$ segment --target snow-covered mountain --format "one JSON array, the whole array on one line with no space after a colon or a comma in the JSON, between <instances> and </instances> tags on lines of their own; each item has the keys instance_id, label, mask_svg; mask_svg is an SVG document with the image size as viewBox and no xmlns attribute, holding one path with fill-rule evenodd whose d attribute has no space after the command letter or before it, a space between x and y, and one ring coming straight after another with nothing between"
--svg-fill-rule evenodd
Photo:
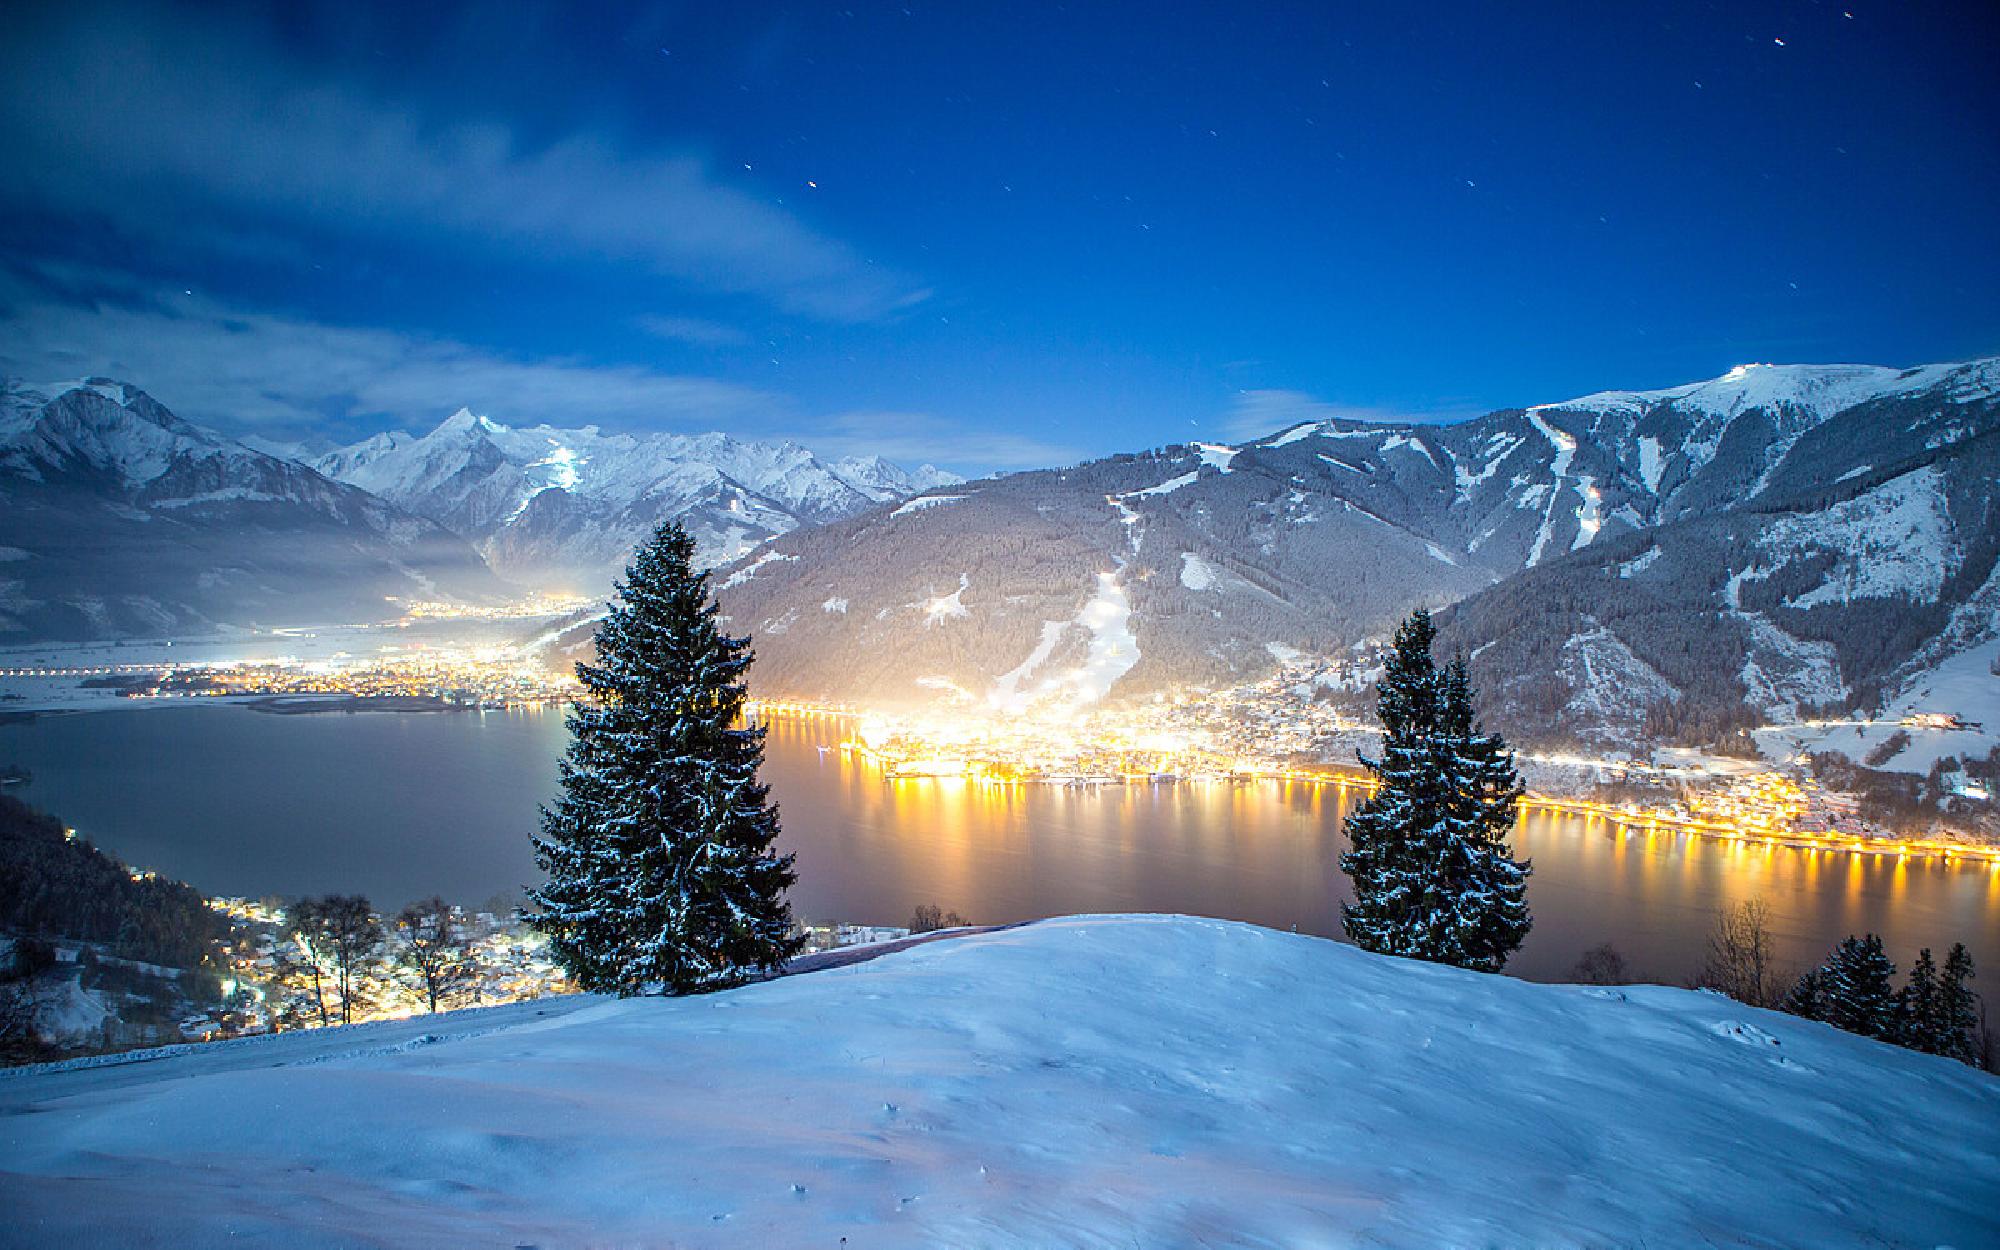
<instances>
[{"instance_id":1,"label":"snow-covered mountain","mask_svg":"<svg viewBox=\"0 0 2000 1250\"><path fill-rule=\"evenodd\" d=\"M1744 365L1710 381L1649 392L1609 392L1442 425L1319 421L1235 446L1183 446L956 486L776 541L729 573L723 601L736 626L758 635L759 679L773 691L874 702L954 687L1005 706L1025 692L1138 694L1177 683L1216 684L1261 675L1294 651L1330 656L1381 633L1412 607L1469 602L1450 641L1470 651L1512 728L1553 737L1592 717L1637 722L1655 705L1682 701L1691 726L1876 696L1929 647L1970 645L1994 631L1973 602L1994 567L1991 442L2000 418L2000 359L1910 368ZM1617 570L1628 611L1589 612L1550 590L1584 567ZM1795 597L1777 612L1758 605L1781 589ZM1865 634L1834 656L1832 634ZM1526 672L1535 690L1506 684Z\"/></svg>"},{"instance_id":2,"label":"snow-covered mountain","mask_svg":"<svg viewBox=\"0 0 2000 1250\"><path fill-rule=\"evenodd\" d=\"M744 441L719 433L697 435L604 433L595 427L562 429L547 425L513 428L461 409L425 435L389 432L309 459L312 468L429 518L476 544L500 575L527 585L597 588L621 570L635 544L665 519L679 518L697 538L701 558L715 565L735 558L773 535L842 516L959 479L927 465L910 472L877 457L824 461L797 443Z\"/></svg>"},{"instance_id":3,"label":"snow-covered mountain","mask_svg":"<svg viewBox=\"0 0 2000 1250\"><path fill-rule=\"evenodd\" d=\"M1571 724L1577 737L1667 736L1708 742L1767 723L1789 723L1828 712L1888 707L1955 655L2000 639L2000 361L1899 372L1850 368L1772 370L1775 379L1744 378L1756 406L1716 403L1706 424L1693 427L1682 455L1702 467L1688 477L1662 466L1658 524L1588 544L1459 604L1446 625L1446 642L1475 652L1474 665L1518 723ZM1971 720L2000 712L2000 678L1947 709ZM1613 395L1577 403L1612 424L1632 420L1632 399ZM1669 407L1654 399L1647 414L1686 408L1704 388L1682 388Z\"/></svg>"},{"instance_id":4,"label":"snow-covered mountain","mask_svg":"<svg viewBox=\"0 0 2000 1250\"><path fill-rule=\"evenodd\" d=\"M393 613L389 597L481 599L504 590L470 547L435 523L404 512L360 490L181 420L138 388L103 378L49 386L0 383L0 637L81 639L203 630L219 624L271 625L380 619Z\"/></svg>"},{"instance_id":5,"label":"snow-covered mountain","mask_svg":"<svg viewBox=\"0 0 2000 1250\"><path fill-rule=\"evenodd\" d=\"M1963 1065L1690 989L1541 985L1368 953L1326 940L1186 916L1074 917L933 942L859 964L692 998L560 998L343 1028L309 1030L12 1074L0 1084L5 1151L0 1245L543 1245L959 1247L1130 1246L1967 1247L2000 1245L2000 1128L1993 1077Z\"/></svg>"}]
</instances>

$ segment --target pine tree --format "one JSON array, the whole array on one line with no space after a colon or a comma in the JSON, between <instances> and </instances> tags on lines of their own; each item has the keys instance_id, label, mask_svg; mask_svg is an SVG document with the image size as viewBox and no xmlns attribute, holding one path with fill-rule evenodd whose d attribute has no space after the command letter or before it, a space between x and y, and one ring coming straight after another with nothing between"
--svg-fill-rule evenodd
<instances>
[{"instance_id":1,"label":"pine tree","mask_svg":"<svg viewBox=\"0 0 2000 1250\"><path fill-rule=\"evenodd\" d=\"M1820 970L1823 1003L1821 1019L1843 1030L1885 1040L1896 1039L1896 999L1892 984L1895 968L1885 954L1880 937L1872 933L1860 938L1851 936L1844 940Z\"/></svg>"},{"instance_id":2,"label":"pine tree","mask_svg":"<svg viewBox=\"0 0 2000 1250\"><path fill-rule=\"evenodd\" d=\"M1461 661L1438 671L1430 655L1435 633L1428 613L1418 610L1401 625L1378 694L1384 741L1380 759L1362 759L1380 783L1376 793L1345 823L1351 849L1340 862L1354 884L1355 902L1343 906L1343 926L1351 939L1366 949L1496 972L1524 939L1532 921L1524 898L1531 865L1513 860L1506 839L1522 789L1503 741L1480 731L1472 709L1473 691Z\"/></svg>"},{"instance_id":3,"label":"pine tree","mask_svg":"<svg viewBox=\"0 0 2000 1250\"><path fill-rule=\"evenodd\" d=\"M1897 994L1897 1027L1895 1040L1905 1047L1930 1053L1940 1053L1944 1032L1941 1008L1942 1004L1936 966L1929 948L1923 948L1909 971L1906 987Z\"/></svg>"},{"instance_id":4,"label":"pine tree","mask_svg":"<svg viewBox=\"0 0 2000 1250\"><path fill-rule=\"evenodd\" d=\"M1823 980L1820 970L1815 969L1804 974L1796 981L1779 1004L1779 1009L1806 1019L1823 1020L1825 1015Z\"/></svg>"},{"instance_id":5,"label":"pine tree","mask_svg":"<svg viewBox=\"0 0 2000 1250\"><path fill-rule=\"evenodd\" d=\"M636 554L596 635L597 663L576 666L589 698L568 716L571 742L561 765L562 794L544 813L535 852L548 881L531 893L537 923L571 976L585 989L623 994L701 992L730 986L774 970L800 948L784 893L795 880L791 856L773 853L779 818L756 774L763 758L763 728L739 724L747 693L742 678L752 659L748 641L719 631L706 575L694 567L694 542L678 523L669 522Z\"/></svg>"},{"instance_id":6,"label":"pine tree","mask_svg":"<svg viewBox=\"0 0 2000 1250\"><path fill-rule=\"evenodd\" d=\"M1974 1031L1980 1019L1975 993L1965 983L1975 975L1971 956L1962 943L1956 943L1948 954L1940 983L1935 1052L1977 1066L1978 1060Z\"/></svg>"}]
</instances>

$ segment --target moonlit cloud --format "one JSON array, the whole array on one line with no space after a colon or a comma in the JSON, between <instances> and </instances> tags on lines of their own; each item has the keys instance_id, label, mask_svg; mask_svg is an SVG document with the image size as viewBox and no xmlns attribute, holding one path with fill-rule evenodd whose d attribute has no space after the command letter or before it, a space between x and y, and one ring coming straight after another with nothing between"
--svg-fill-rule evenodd
<instances>
[{"instance_id":1,"label":"moonlit cloud","mask_svg":"<svg viewBox=\"0 0 2000 1250\"><path fill-rule=\"evenodd\" d=\"M473 116L427 116L406 101L373 94L350 82L317 81L270 40L215 20L177 21L126 11L66 5L20 11L0 23L0 136L10 154L0 165L0 202L49 214L90 214L137 238L181 248L204 243L233 256L249 232L284 246L285 228L405 241L426 235L532 264L584 260L634 265L705 290L756 297L783 311L838 322L873 320L921 301L927 293L778 207L721 181L702 158L685 152L628 150L595 132L531 139L507 125Z\"/></svg>"},{"instance_id":2,"label":"moonlit cloud","mask_svg":"<svg viewBox=\"0 0 2000 1250\"><path fill-rule=\"evenodd\" d=\"M0 277L0 372L41 383L97 374L132 381L187 418L231 432L302 436L320 431L355 433L386 426L423 427L463 405L502 420L692 428L739 425L790 407L778 397L712 379L672 375L634 366L602 366L561 359L518 359L445 338L337 325L235 305L180 291L146 291L116 275L64 270L49 283L41 273Z\"/></svg>"},{"instance_id":3,"label":"moonlit cloud","mask_svg":"<svg viewBox=\"0 0 2000 1250\"><path fill-rule=\"evenodd\" d=\"M913 464L925 462L972 475L994 470L1041 467L1071 463L1082 457L1078 449L1024 435L974 428L927 413L896 411L849 411L814 420L791 435L802 444L836 455L879 455L889 460Z\"/></svg>"},{"instance_id":4,"label":"moonlit cloud","mask_svg":"<svg viewBox=\"0 0 2000 1250\"><path fill-rule=\"evenodd\" d=\"M667 341L705 347L739 345L748 342L749 336L734 327L694 317L669 315L648 315L637 318L636 322L640 328L657 338Z\"/></svg>"},{"instance_id":5,"label":"moonlit cloud","mask_svg":"<svg viewBox=\"0 0 2000 1250\"><path fill-rule=\"evenodd\" d=\"M791 438L827 456L875 455L910 463L929 462L969 474L1073 461L1076 450L912 411L846 412L816 417L795 396L628 364L605 365L560 358L520 358L442 337L336 324L230 303L105 271L43 264L0 271L0 375L41 384L99 375L135 383L189 420L261 441L352 439L383 428L425 430L462 405L503 422L693 432L718 429L743 438Z\"/></svg>"}]
</instances>

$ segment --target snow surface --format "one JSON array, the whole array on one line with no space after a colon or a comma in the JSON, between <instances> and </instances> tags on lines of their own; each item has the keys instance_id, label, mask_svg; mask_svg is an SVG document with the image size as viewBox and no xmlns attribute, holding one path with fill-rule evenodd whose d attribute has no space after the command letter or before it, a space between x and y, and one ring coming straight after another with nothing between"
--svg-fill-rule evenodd
<instances>
[{"instance_id":1,"label":"snow surface","mask_svg":"<svg viewBox=\"0 0 2000 1250\"><path fill-rule=\"evenodd\" d=\"M1657 546L1651 546L1641 555L1631 560L1623 562L1617 566L1617 575L1621 578L1628 579L1647 570L1659 557L1662 550Z\"/></svg>"},{"instance_id":2,"label":"snow surface","mask_svg":"<svg viewBox=\"0 0 2000 1250\"><path fill-rule=\"evenodd\" d=\"M1172 478L1154 486L1132 491L1120 496L1121 499L1136 497L1155 496L1169 494L1197 481L1199 474L1198 470Z\"/></svg>"},{"instance_id":3,"label":"snow surface","mask_svg":"<svg viewBox=\"0 0 2000 1250\"><path fill-rule=\"evenodd\" d=\"M767 551L748 564L737 570L722 582L721 589L730 589L753 580L759 570L772 563L797 562L799 557L775 551Z\"/></svg>"},{"instance_id":4,"label":"snow surface","mask_svg":"<svg viewBox=\"0 0 2000 1250\"><path fill-rule=\"evenodd\" d=\"M1271 448L1283 447L1313 435L1321 430L1321 422L1311 422L1296 426L1268 440L1263 446Z\"/></svg>"},{"instance_id":5,"label":"snow surface","mask_svg":"<svg viewBox=\"0 0 2000 1250\"><path fill-rule=\"evenodd\" d=\"M1822 550L1839 552L1839 561L1819 586L1789 602L1800 609L1822 603L1846 603L1858 598L1884 598L1902 595L1933 602L1959 561L1942 473L1925 466L1819 512L1781 519L1768 528L1763 544L1767 561L1776 563L1793 554Z\"/></svg>"},{"instance_id":6,"label":"snow surface","mask_svg":"<svg viewBox=\"0 0 2000 1250\"><path fill-rule=\"evenodd\" d=\"M1608 628L1599 626L1587 632L1573 635L1562 645L1557 668L1572 693L1564 712L1577 723L1609 731L1635 732L1642 723L1646 707L1678 700L1678 691Z\"/></svg>"},{"instance_id":7,"label":"snow surface","mask_svg":"<svg viewBox=\"0 0 2000 1250\"><path fill-rule=\"evenodd\" d=\"M947 495L929 495L913 498L902 504L890 513L891 518L968 498L963 494L949 494Z\"/></svg>"},{"instance_id":8,"label":"snow surface","mask_svg":"<svg viewBox=\"0 0 2000 1250\"><path fill-rule=\"evenodd\" d=\"M1224 445L1195 443L1203 464L1213 467L1224 473L1230 472L1233 460L1240 452L1240 448Z\"/></svg>"},{"instance_id":9,"label":"snow surface","mask_svg":"<svg viewBox=\"0 0 2000 1250\"><path fill-rule=\"evenodd\" d=\"M1859 763L1874 749L1899 732L1908 735L1910 744L1880 766L1886 770L1926 775L1937 761L1949 756L1960 760L1982 758L2000 746L2000 678L1993 670L2000 662L2000 636L1950 655L1914 676L1871 723L1846 722L1767 729L1757 733L1760 748L1771 758L1786 758L1800 751L1841 751ZM1943 730L1900 726L1903 717L1926 712L1952 714L1979 725L1978 729Z\"/></svg>"},{"instance_id":10,"label":"snow surface","mask_svg":"<svg viewBox=\"0 0 2000 1250\"><path fill-rule=\"evenodd\" d=\"M1020 665L997 678L988 698L990 706L1012 712L1023 710L1040 691L1026 691L1021 688L1047 661L1073 623L1061 620L1043 621L1037 644ZM1052 680L1043 684L1043 691L1057 684Z\"/></svg>"},{"instance_id":11,"label":"snow surface","mask_svg":"<svg viewBox=\"0 0 2000 1250\"><path fill-rule=\"evenodd\" d=\"M1952 402L1973 402L2000 394L2000 357L1964 362L1949 362L1908 369L1853 364L1742 364L1713 379L1649 391L1604 391L1558 403L1535 406L1530 413L1552 409L1635 412L1669 400L1681 410L1727 419L1752 409L1792 408L1821 419L1858 404L1943 387L1943 395Z\"/></svg>"},{"instance_id":12,"label":"snow surface","mask_svg":"<svg viewBox=\"0 0 2000 1250\"><path fill-rule=\"evenodd\" d=\"M969 575L961 573L958 586L949 595L933 597L924 603L925 619L924 623L926 628L951 620L970 617L970 610L962 601L962 595L969 587Z\"/></svg>"},{"instance_id":13,"label":"snow surface","mask_svg":"<svg viewBox=\"0 0 2000 1250\"><path fill-rule=\"evenodd\" d=\"M1205 591L1214 587L1217 577L1214 567L1195 552L1183 552L1181 557L1182 565L1179 576L1180 583L1184 588L1195 591Z\"/></svg>"},{"instance_id":14,"label":"snow surface","mask_svg":"<svg viewBox=\"0 0 2000 1250\"><path fill-rule=\"evenodd\" d=\"M1534 410L1530 410L1529 421L1550 443L1554 449L1549 471L1554 481L1535 541L1526 562L1527 566L1532 567L1540 562L1552 533L1555 509L1577 449L1577 440L1571 435L1550 425ZM1522 498L1524 503L1529 496L1525 493Z\"/></svg>"},{"instance_id":15,"label":"snow surface","mask_svg":"<svg viewBox=\"0 0 2000 1250\"><path fill-rule=\"evenodd\" d=\"M1657 495L1665 467L1661 444L1658 439L1643 435L1637 442L1640 458L1640 471L1648 492Z\"/></svg>"},{"instance_id":16,"label":"snow surface","mask_svg":"<svg viewBox=\"0 0 2000 1250\"><path fill-rule=\"evenodd\" d=\"M1980 1247L2000 1244L2000 1082L1962 1066L1684 989L1546 986L1371 955L1332 942L1215 920L1134 916L1075 918L939 941L849 966L693 999L570 999L199 1048L96 1067L0 1076L0 1245L351 1245L1026 1246L1773 1246Z\"/></svg>"},{"instance_id":17,"label":"snow surface","mask_svg":"<svg viewBox=\"0 0 2000 1250\"><path fill-rule=\"evenodd\" d=\"M1073 676L1076 693L1083 702L1097 702L1104 698L1112 686L1138 663L1140 655L1136 637L1131 629L1131 603L1115 573L1099 573L1097 593L1079 614L1078 622L1090 631L1091 637L1084 664Z\"/></svg>"}]
</instances>

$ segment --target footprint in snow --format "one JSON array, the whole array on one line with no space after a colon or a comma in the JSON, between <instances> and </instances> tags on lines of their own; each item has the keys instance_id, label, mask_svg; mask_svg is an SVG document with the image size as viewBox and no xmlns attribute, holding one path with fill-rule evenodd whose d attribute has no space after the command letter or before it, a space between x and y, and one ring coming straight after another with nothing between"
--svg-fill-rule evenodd
<instances>
[{"instance_id":1,"label":"footprint in snow","mask_svg":"<svg viewBox=\"0 0 2000 1250\"><path fill-rule=\"evenodd\" d=\"M1753 1047L1780 1046L1779 1040L1755 1025L1737 1021L1717 1021L1709 1024L1709 1028L1719 1036Z\"/></svg>"}]
</instances>

